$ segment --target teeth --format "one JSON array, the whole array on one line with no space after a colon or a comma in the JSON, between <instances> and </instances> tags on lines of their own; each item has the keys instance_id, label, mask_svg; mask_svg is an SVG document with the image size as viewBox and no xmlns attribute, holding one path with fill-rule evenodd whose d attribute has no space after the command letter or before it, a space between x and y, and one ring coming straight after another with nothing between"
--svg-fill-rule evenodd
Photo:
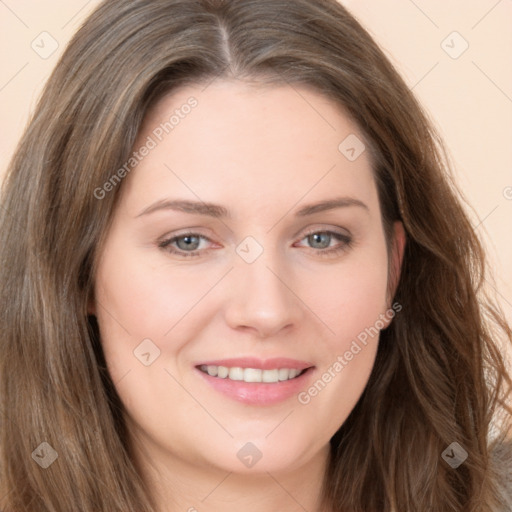
<instances>
[{"instance_id":1,"label":"teeth","mask_svg":"<svg viewBox=\"0 0 512 512\"><path fill-rule=\"evenodd\" d=\"M228 377L230 380L234 380L239 381L244 379L244 373L242 368L238 367L233 367L229 369L229 373Z\"/></svg>"},{"instance_id":2,"label":"teeth","mask_svg":"<svg viewBox=\"0 0 512 512\"><path fill-rule=\"evenodd\" d=\"M262 370L260 369L246 368L248 369L243 370L243 380L246 382L262 382Z\"/></svg>"},{"instance_id":3,"label":"teeth","mask_svg":"<svg viewBox=\"0 0 512 512\"><path fill-rule=\"evenodd\" d=\"M272 370L263 370L262 373L262 382L278 382L279 371L278 369L274 369Z\"/></svg>"},{"instance_id":4,"label":"teeth","mask_svg":"<svg viewBox=\"0 0 512 512\"><path fill-rule=\"evenodd\" d=\"M288 379L289 377L289 369L279 369L278 372L278 377L279 381L283 381Z\"/></svg>"},{"instance_id":5,"label":"teeth","mask_svg":"<svg viewBox=\"0 0 512 512\"><path fill-rule=\"evenodd\" d=\"M291 369L285 368L265 370L250 368L233 367L229 368L224 366L206 365L202 365L201 370L211 376L222 378L229 378L230 380L243 381L250 383L258 382L272 383L289 380L298 376L302 371L298 369Z\"/></svg>"},{"instance_id":6,"label":"teeth","mask_svg":"<svg viewBox=\"0 0 512 512\"><path fill-rule=\"evenodd\" d=\"M228 368L223 366L219 366L217 376L220 378L225 378L227 377L229 373L229 369Z\"/></svg>"}]
</instances>

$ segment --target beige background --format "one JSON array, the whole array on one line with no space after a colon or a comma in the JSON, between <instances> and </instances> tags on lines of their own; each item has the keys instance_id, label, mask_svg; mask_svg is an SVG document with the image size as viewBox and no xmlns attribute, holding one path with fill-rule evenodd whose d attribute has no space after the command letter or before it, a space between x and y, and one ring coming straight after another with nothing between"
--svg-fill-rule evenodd
<instances>
[{"instance_id":1,"label":"beige background","mask_svg":"<svg viewBox=\"0 0 512 512\"><path fill-rule=\"evenodd\" d=\"M501 304L508 318L512 323L512 29L512 0L460 0L448 2L440 0L342 0L345 4L377 40L425 106L445 140L450 151L460 187L474 210L470 212L476 230L483 238L495 269L497 289ZM99 2L95 0L0 0L0 40L2 51L0 74L0 173L3 173L42 86L54 66L66 43L87 15ZM54 45L59 47L50 55Z\"/></svg>"}]
</instances>

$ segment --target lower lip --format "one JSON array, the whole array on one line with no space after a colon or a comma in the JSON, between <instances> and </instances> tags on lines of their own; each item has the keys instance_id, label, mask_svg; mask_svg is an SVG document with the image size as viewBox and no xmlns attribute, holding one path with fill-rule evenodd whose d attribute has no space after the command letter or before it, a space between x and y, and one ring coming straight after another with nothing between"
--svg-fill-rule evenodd
<instances>
[{"instance_id":1,"label":"lower lip","mask_svg":"<svg viewBox=\"0 0 512 512\"><path fill-rule=\"evenodd\" d=\"M299 376L293 379L271 383L248 383L244 381L237 381L226 378L222 378L214 377L196 368L195 369L206 381L210 385L216 390L233 399L240 402L251 405L270 405L278 403L290 398L291 396L296 395L304 388L315 367L310 367Z\"/></svg>"}]
</instances>

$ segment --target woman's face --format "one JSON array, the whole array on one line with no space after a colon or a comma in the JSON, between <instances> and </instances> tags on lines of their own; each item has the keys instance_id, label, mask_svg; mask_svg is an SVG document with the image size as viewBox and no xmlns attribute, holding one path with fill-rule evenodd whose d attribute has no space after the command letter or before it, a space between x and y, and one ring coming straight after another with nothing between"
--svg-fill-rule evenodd
<instances>
[{"instance_id":1,"label":"woman's face","mask_svg":"<svg viewBox=\"0 0 512 512\"><path fill-rule=\"evenodd\" d=\"M137 166L124 177L123 190L101 253L95 281L95 299L89 310L97 316L109 373L127 412L130 432L140 454L158 466L174 462L191 467L213 467L232 472L285 472L326 458L329 440L350 414L367 383L377 351L378 330L386 327L396 312L387 301L388 259L376 187L360 131L330 100L306 88L279 86L254 88L239 82L216 81L206 88L187 86L162 99L147 115L135 146ZM404 236L399 223L395 224L397 255L392 264L399 265Z\"/></svg>"}]
</instances>

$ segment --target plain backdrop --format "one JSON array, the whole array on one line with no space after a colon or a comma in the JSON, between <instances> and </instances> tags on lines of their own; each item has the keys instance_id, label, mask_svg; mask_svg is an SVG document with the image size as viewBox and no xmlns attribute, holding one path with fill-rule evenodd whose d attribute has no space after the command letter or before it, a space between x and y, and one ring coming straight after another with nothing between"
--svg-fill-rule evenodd
<instances>
[{"instance_id":1,"label":"plain backdrop","mask_svg":"<svg viewBox=\"0 0 512 512\"><path fill-rule=\"evenodd\" d=\"M485 243L495 274L497 295L508 319L512 322L512 32L512 0L346 0L341 1L372 34L425 107L447 144L459 186L471 206L468 210L475 229ZM43 85L55 65L67 42L89 13L99 4L99 0L0 0L0 40L1 48L0 89L0 178L4 172Z\"/></svg>"}]
</instances>

